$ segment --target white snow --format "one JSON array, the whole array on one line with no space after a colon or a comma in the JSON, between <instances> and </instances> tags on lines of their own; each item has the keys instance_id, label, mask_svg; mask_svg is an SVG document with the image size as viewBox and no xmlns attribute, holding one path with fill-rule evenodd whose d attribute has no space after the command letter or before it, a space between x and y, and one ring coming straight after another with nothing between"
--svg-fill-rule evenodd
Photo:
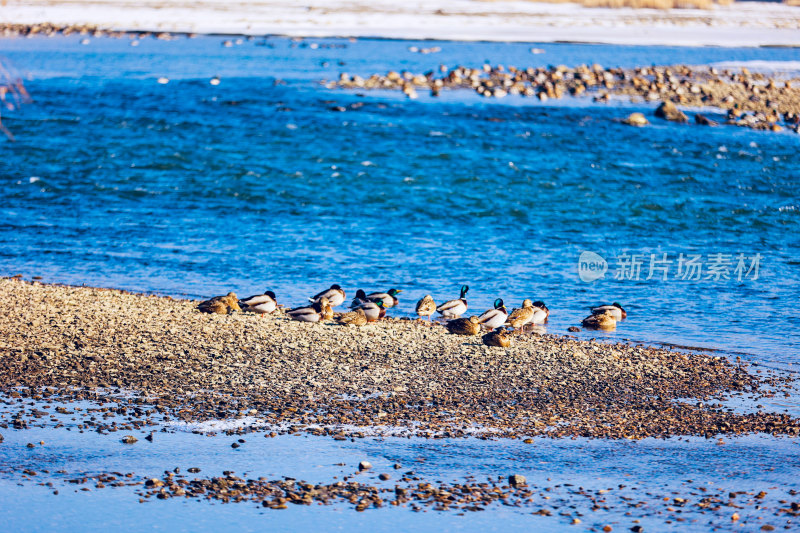
<instances>
[{"instance_id":1,"label":"white snow","mask_svg":"<svg viewBox=\"0 0 800 533\"><path fill-rule=\"evenodd\" d=\"M673 10L588 8L569 3L555 4L518 0L504 1L456 0L413 1L381 0L308 0L301 2L286 0L211 1L159 0L7 0L0 10L0 23L20 23L91 24L111 29L184 32L321 37L342 36L417 39L475 40L531 42L598 42L614 44L752 46L800 46L800 8L772 2L741 2L708 10L680 9Z\"/></svg>"}]
</instances>

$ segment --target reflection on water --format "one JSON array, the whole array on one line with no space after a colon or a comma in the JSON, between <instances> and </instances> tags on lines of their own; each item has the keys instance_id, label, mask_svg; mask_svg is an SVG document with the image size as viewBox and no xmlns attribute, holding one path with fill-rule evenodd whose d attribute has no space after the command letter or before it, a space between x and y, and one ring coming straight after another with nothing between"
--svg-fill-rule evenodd
<instances>
[{"instance_id":1,"label":"reflection on water","mask_svg":"<svg viewBox=\"0 0 800 533\"><path fill-rule=\"evenodd\" d=\"M24 430L2 429L5 440L0 447L0 498L15 504L3 506L4 523L14 531L89 530L101 524L175 530L193 530L235 525L246 530L259 529L268 520L271 528L307 528L323 519L333 530L356 524L371 530L424 529L473 530L498 527L535 527L544 531L558 531L578 516L584 527L630 527L638 522L648 530L684 530L689 523L699 527L731 527L730 514L738 512L742 526L756 530L763 524L792 524L790 517L774 517L782 499L793 499L789 491L800 489L793 466L800 457L797 439L758 436L717 439L688 438L663 440L617 441L536 438L533 442L400 438L370 438L341 441L320 437L286 435L265 439L262 432L210 437L190 432L195 428L158 425L141 430L106 433L78 429L79 421L97 413L89 402L68 404L69 415L55 412L55 404L24 401L28 413L38 409L40 426ZM227 470L243 478L281 479L286 476L312 483L331 483L349 476L355 481L393 488L402 474L409 471L422 482L483 482L514 474L524 475L535 493L535 505L516 508L497 504L480 513L433 512L415 513L410 510L387 507L356 514L345 501L329 507L292 506L286 511L265 510L253 503L223 505L171 499L138 503L137 487L97 488L94 483L72 484L68 480L114 471L134 481L161 475L178 467L184 475L189 468L200 468L200 473L188 474L188 478L221 476ZM717 497L728 503L730 492L742 491L735 506L704 512L696 505L705 497ZM7 423L22 403L7 398L7 404L0 412L0 419ZM359 461L371 461L373 470L355 476ZM121 436L132 433L140 439L134 446L120 443ZM689 503L675 511L674 497L688 499ZM541 508L553 511L550 517L530 516ZM392 479L382 482L377 476L390 472ZM230 444L243 437L245 442L235 449ZM143 439L155 429L151 443ZM23 475L24 469L35 471L37 475ZM35 512L46 507L47 513Z\"/></svg>"}]
</instances>

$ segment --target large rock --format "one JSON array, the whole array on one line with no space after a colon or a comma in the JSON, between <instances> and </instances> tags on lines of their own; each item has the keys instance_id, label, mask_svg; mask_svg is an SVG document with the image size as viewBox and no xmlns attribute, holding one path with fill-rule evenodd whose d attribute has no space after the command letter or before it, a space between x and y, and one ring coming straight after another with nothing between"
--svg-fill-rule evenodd
<instances>
[{"instance_id":1,"label":"large rock","mask_svg":"<svg viewBox=\"0 0 800 533\"><path fill-rule=\"evenodd\" d=\"M672 101L665 101L656 109L655 114L657 117L671 121L687 123L689 118L681 111L677 107Z\"/></svg>"}]
</instances>

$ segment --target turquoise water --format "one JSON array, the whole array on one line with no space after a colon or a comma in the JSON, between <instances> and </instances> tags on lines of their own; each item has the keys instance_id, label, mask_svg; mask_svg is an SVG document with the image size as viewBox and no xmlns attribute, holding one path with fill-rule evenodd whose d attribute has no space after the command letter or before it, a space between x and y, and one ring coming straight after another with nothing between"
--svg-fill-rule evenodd
<instances>
[{"instance_id":1,"label":"turquoise water","mask_svg":"<svg viewBox=\"0 0 800 533\"><path fill-rule=\"evenodd\" d=\"M2 117L19 142L0 141L0 274L40 275L45 281L117 287L198 298L231 290L244 294L274 290L280 302L292 305L337 281L349 291L405 288L397 314L407 314L426 292L439 301L456 297L461 283L470 284L470 308L481 313L499 296L516 306L525 297L545 300L551 310L550 332L560 333L581 321L590 305L620 300L630 316L609 338L716 348L776 367L798 362L800 315L794 311L800 279L800 198L797 193L799 135L765 133L730 127L706 128L658 122L638 130L614 121L637 109L650 114L647 104L594 104L587 100L540 102L516 97L489 101L465 92L408 101L395 92L357 93L325 89L318 81L336 79L341 71L362 75L404 68L423 73L442 64L479 66L483 61L520 66L593 63L627 66L662 64L794 60L796 50L542 45L545 54L531 55L529 44L439 43L443 52L424 56L407 51L412 42L372 40L314 40L320 47L278 38L223 47L221 37L166 42L147 40L132 48L128 40L63 38L0 39L0 53L21 71L36 102ZM710 254L728 254L732 278L737 254L760 255L759 279L686 281L675 278L679 254L700 254L708 269ZM585 249L602 255L611 269L604 278L588 284L578 278L578 257ZM641 279L614 279L616 257L635 253L644 257ZM650 253L673 261L667 280L647 279ZM207 83L214 74L222 79L217 87Z\"/></svg>"}]
</instances>

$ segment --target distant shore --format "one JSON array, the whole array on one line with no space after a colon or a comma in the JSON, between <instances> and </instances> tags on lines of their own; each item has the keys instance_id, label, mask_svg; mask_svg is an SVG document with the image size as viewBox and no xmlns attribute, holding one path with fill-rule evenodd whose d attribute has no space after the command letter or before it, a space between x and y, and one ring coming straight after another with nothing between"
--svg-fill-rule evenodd
<instances>
[{"instance_id":1,"label":"distant shore","mask_svg":"<svg viewBox=\"0 0 800 533\"><path fill-rule=\"evenodd\" d=\"M678 9L664 10L623 8L615 9L586 7L571 3L543 3L519 1L493 2L461 2L443 0L433 3L405 5L385 0L361 4L320 2L313 1L295 5L266 0L243 3L176 3L168 1L132 3L115 0L88 0L82 3L43 0L11 1L0 11L0 25L17 24L31 26L47 23L57 26L90 26L112 31L197 34L278 35L297 37L375 37L405 39L522 42L562 42L640 45L715 46L800 46L800 7L771 2L739 2L710 9Z\"/></svg>"},{"instance_id":2,"label":"distant shore","mask_svg":"<svg viewBox=\"0 0 800 533\"><path fill-rule=\"evenodd\" d=\"M779 393L789 385L784 377L751 374L746 367L725 358L621 344L613 345L553 335L518 334L511 349L485 347L479 338L451 335L440 325L405 319L390 319L358 328L327 323L313 324L291 321L281 312L263 317L253 314L208 315L198 312L195 301L133 294L115 290L46 285L5 278L0 283L7 319L0 324L0 390L34 397L42 391L71 398L107 394L132 405L150 404L182 421L201 421L248 415L281 433L301 431L330 436L415 435L426 437L495 437L570 436L633 438L754 433L800 434L800 421L778 413L737 413L714 401L731 395Z\"/></svg>"}]
</instances>

